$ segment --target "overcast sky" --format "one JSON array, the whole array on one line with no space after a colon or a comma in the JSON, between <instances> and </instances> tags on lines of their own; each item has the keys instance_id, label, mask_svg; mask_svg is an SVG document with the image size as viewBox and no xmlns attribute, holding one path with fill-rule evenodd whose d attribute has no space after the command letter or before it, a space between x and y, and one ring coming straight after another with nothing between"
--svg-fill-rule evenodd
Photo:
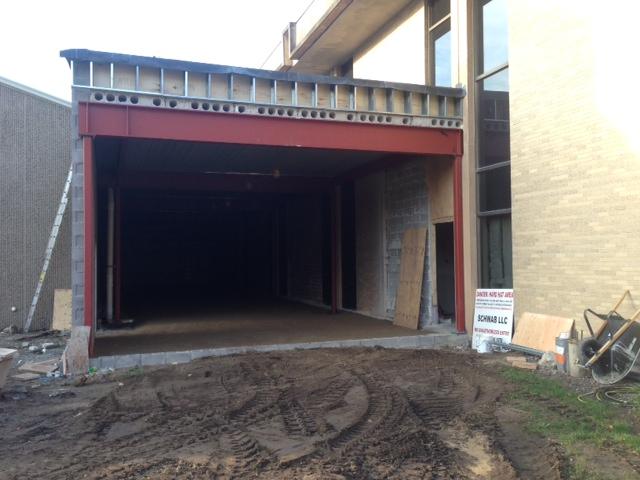
<instances>
[{"instance_id":1,"label":"overcast sky","mask_svg":"<svg viewBox=\"0 0 640 480\"><path fill-rule=\"evenodd\" d=\"M81 0L10 0L2 3L2 23L0 30L0 76L7 78L64 99L70 99L70 70L65 60L58 56L61 49L80 48L250 67L259 67L279 41L288 21L295 21L312 0L188 0L169 2L142 0L111 0L107 1Z\"/></svg>"}]
</instances>

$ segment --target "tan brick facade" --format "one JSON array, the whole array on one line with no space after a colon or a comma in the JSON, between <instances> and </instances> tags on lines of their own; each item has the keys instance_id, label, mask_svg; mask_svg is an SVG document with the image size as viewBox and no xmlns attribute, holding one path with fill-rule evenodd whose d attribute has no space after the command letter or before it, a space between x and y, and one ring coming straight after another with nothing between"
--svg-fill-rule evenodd
<instances>
[{"instance_id":1,"label":"tan brick facade","mask_svg":"<svg viewBox=\"0 0 640 480\"><path fill-rule=\"evenodd\" d=\"M640 305L640 129L637 116L639 105L633 72L637 67L634 62L615 61L626 48L640 44L639 29L618 16L613 23L598 15L595 2L545 0L537 2L510 1L510 88L514 283L517 315L527 311L580 318L586 306L607 312L626 288L632 290L633 302L626 302L626 312ZM612 3L605 8L618 14L625 9L616 8Z\"/></svg>"}]
</instances>

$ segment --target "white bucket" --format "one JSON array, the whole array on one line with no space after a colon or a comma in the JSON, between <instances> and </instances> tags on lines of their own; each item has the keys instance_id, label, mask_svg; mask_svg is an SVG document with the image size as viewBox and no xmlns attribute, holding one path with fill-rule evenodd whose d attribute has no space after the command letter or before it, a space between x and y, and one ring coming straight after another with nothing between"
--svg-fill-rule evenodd
<instances>
[{"instance_id":1,"label":"white bucket","mask_svg":"<svg viewBox=\"0 0 640 480\"><path fill-rule=\"evenodd\" d=\"M4 348L0 348L0 392L5 384L13 360L17 353L17 350L13 349Z\"/></svg>"}]
</instances>

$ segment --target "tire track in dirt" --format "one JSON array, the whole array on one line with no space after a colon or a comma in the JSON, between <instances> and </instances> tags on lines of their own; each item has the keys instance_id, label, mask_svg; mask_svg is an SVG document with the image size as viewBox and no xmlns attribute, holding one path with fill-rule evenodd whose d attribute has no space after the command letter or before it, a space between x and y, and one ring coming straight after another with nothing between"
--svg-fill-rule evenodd
<instances>
[{"instance_id":1,"label":"tire track in dirt","mask_svg":"<svg viewBox=\"0 0 640 480\"><path fill-rule=\"evenodd\" d=\"M529 443L531 435L516 428L518 422L499 417L496 399L504 386L462 356L444 352L347 349L328 351L288 352L205 359L191 364L156 370L134 378L122 377L122 384L104 388L88 403L52 417L45 410L21 418L14 409L8 412L5 450L0 453L0 463L29 456L29 461L14 461L6 478L45 478L55 480L73 478L158 479L208 479L251 478L292 480L301 478L330 479L450 479L481 478L507 480L541 474L554 480L554 462L545 464L544 455L560 461L563 457L546 443ZM481 475L475 473L474 455L482 449L489 462ZM77 390L78 399L94 387L88 385ZM466 436L464 451L457 447ZM540 452L530 451L533 444Z\"/></svg>"}]
</instances>

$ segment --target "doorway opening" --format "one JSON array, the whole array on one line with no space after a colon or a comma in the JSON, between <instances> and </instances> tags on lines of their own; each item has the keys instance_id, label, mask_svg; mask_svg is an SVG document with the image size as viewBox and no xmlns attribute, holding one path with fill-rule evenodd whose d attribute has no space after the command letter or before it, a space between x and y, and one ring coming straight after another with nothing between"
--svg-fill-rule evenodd
<instances>
[{"instance_id":1,"label":"doorway opening","mask_svg":"<svg viewBox=\"0 0 640 480\"><path fill-rule=\"evenodd\" d=\"M455 322L455 279L454 256L454 235L453 222L435 224L436 242L436 267L437 297L439 322Z\"/></svg>"}]
</instances>

